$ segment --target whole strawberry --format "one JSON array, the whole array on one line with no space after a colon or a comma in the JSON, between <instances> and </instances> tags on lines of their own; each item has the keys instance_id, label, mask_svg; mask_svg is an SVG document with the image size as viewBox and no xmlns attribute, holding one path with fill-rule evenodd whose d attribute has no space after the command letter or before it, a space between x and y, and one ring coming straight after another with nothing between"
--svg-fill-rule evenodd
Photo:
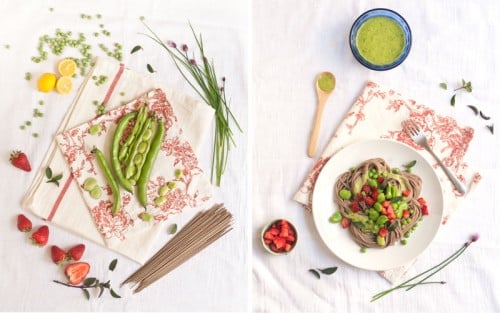
<instances>
[{"instance_id":1,"label":"whole strawberry","mask_svg":"<svg viewBox=\"0 0 500 313\"><path fill-rule=\"evenodd\" d=\"M31 167L28 159L25 153L24 153L20 151L12 151L10 155L10 161L12 165L22 170L29 172L31 171Z\"/></svg>"},{"instance_id":2,"label":"whole strawberry","mask_svg":"<svg viewBox=\"0 0 500 313\"><path fill-rule=\"evenodd\" d=\"M41 247L45 246L47 244L49 235L49 230L48 226L44 225L39 228L39 229L32 233L31 238L33 241L33 243Z\"/></svg>"},{"instance_id":3,"label":"whole strawberry","mask_svg":"<svg viewBox=\"0 0 500 313\"><path fill-rule=\"evenodd\" d=\"M85 250L85 245L83 244L79 244L69 249L68 254L69 258L75 261L79 261L81 258Z\"/></svg>"},{"instance_id":4,"label":"whole strawberry","mask_svg":"<svg viewBox=\"0 0 500 313\"><path fill-rule=\"evenodd\" d=\"M60 264L61 264L67 260L67 256L66 252L57 246L53 245L51 248L51 256L54 263L59 265Z\"/></svg>"},{"instance_id":5,"label":"whole strawberry","mask_svg":"<svg viewBox=\"0 0 500 313\"><path fill-rule=\"evenodd\" d=\"M22 214L18 214L17 221L17 228L22 232L27 232L31 231L32 227L32 223L26 216Z\"/></svg>"}]
</instances>

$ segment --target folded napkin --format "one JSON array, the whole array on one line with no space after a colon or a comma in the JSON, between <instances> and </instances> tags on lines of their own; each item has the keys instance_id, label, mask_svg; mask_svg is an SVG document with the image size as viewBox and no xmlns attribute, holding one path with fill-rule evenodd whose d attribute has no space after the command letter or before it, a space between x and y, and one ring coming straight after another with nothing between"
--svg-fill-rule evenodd
<instances>
[{"instance_id":1,"label":"folded napkin","mask_svg":"<svg viewBox=\"0 0 500 313\"><path fill-rule=\"evenodd\" d=\"M166 219L171 214L180 212L186 207L195 207L201 205L211 197L211 185L198 165L195 153L200 146L204 137L210 128L214 113L212 108L174 90L167 88L143 75L129 69L114 60L98 58L94 67L90 70L58 130L57 141L53 141L39 171L22 202L23 208L28 209L37 215L61 227L120 253L140 263L145 262L149 256L150 248L160 229L160 221ZM103 183L103 202L100 206L89 200L81 188L82 178L92 173L87 166L92 163L82 157L82 145L87 144L81 132L87 126L93 123L102 122L102 131L113 129L119 114L129 111L147 98L151 105L161 105L164 115L168 117L168 128L165 141L159 159L166 163L155 164L154 172L162 171L163 175L152 175L155 181L150 183L152 189L155 185L174 179L175 167L186 172L181 179L188 180L196 176L191 185L178 181L176 190L172 190L173 202L154 212L158 217L148 224L138 218L138 211L124 211L115 217L103 213L98 209L109 205L104 199L109 199L109 188ZM45 167L50 167L54 173L64 173L60 186L45 183ZM108 112L96 120L96 103L103 104ZM123 192L123 202L130 206L136 196ZM99 85L94 83L91 77L101 75L108 78L104 84ZM95 136L88 142L102 144L98 138L110 138L109 136ZM104 151L108 151L109 139L104 146L99 148ZM74 149L73 153L67 153L71 150L69 142ZM77 160L83 161L80 165L76 164Z\"/></svg>"},{"instance_id":2,"label":"folded napkin","mask_svg":"<svg viewBox=\"0 0 500 313\"><path fill-rule=\"evenodd\" d=\"M481 178L480 174L471 169L464 160L470 142L473 138L474 130L469 127L462 127L452 118L438 115L431 109L413 100L405 98L394 90L382 87L375 83L370 81L342 121L321 155L312 168L304 182L294 196L294 200L304 205L305 209L311 212L311 206L312 194L316 180L323 167L334 154L344 147L355 142L368 139L392 139L406 144L417 150L435 169L443 190L444 210L444 217L442 223L445 224L451 214L460 207L470 191L477 185ZM430 145L443 162L461 181L467 185L467 191L463 196L456 192L452 184L429 153L419 146L415 144L402 128L402 123L409 118L421 125L427 125L423 130L429 141ZM414 261L407 265L379 273L390 282L399 281Z\"/></svg>"}]
</instances>

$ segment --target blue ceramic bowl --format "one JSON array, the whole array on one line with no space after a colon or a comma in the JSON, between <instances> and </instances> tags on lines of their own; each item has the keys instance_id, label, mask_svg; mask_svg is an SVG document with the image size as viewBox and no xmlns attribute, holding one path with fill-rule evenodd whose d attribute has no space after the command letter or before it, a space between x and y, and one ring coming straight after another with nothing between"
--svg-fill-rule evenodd
<instances>
[{"instance_id":1,"label":"blue ceramic bowl","mask_svg":"<svg viewBox=\"0 0 500 313\"><path fill-rule=\"evenodd\" d=\"M401 64L407 57L411 49L412 39L411 30L405 19L400 15L394 11L383 8L377 8L365 12L356 19L351 28L349 39L351 50L354 56L361 64L370 69L378 71L382 71L391 69ZM400 53L396 58L385 64L376 64L364 57L358 48L357 37L358 39L358 33L360 29L366 22L375 17L383 17L391 19L393 21L401 28L405 42ZM383 42L378 42L377 44L383 45Z\"/></svg>"}]
</instances>

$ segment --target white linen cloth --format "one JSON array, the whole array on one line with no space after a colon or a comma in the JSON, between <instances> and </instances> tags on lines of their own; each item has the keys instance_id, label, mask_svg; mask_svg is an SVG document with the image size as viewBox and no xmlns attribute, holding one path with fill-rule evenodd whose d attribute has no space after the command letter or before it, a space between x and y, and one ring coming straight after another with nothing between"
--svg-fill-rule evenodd
<instances>
[{"instance_id":1,"label":"white linen cloth","mask_svg":"<svg viewBox=\"0 0 500 313\"><path fill-rule=\"evenodd\" d=\"M406 98L396 91L386 87L382 87L374 82L368 82L362 93L356 100L342 121L323 152L315 162L306 180L295 194L294 200L302 204L309 212L313 209L311 203L315 182L323 167L336 152L353 143L369 139L388 139L398 141L406 144L417 150L434 167L443 191L443 206L444 214L442 224L446 223L451 214L462 205L467 195L481 179L481 175L472 169L464 160L470 143L473 138L474 130L470 127L463 127L457 124L455 119L438 115L430 108L414 100ZM422 147L417 145L406 133L403 128L404 124L407 119L414 121L422 130L426 136L431 147L442 161L467 188L465 195L458 193L446 175L429 152ZM382 276L394 283L400 280L413 262L408 265L393 269L380 272Z\"/></svg>"},{"instance_id":2,"label":"white linen cloth","mask_svg":"<svg viewBox=\"0 0 500 313\"><path fill-rule=\"evenodd\" d=\"M150 249L160 229L159 223L150 224L141 222L137 215L140 212L119 214L115 217L107 216L112 222L107 226L95 211L98 206L93 207L89 198L81 189L86 174L90 172L88 167L82 175L78 166L70 171L65 156L54 141L51 145L34 181L23 200L23 207L30 210L38 216L66 229L120 253L140 263L144 263L150 254ZM61 132L70 130L75 132L75 141L83 140L82 132L78 133L76 126L87 125L95 118L97 108L94 101L104 104L109 113L102 118L114 113L114 118L124 112L118 107L123 105L120 93L123 91L134 99L155 88L161 88L160 84L137 72L125 68L124 64L105 58L98 58L94 67L90 70L75 99L59 128L57 138L62 146L63 138ZM209 130L213 116L213 109L181 93L163 87L173 110L171 119L175 121L176 134L182 132L182 138L186 138L186 142L196 150ZM45 170L49 166L54 173L62 173L61 186L46 183ZM194 188L203 195L209 195L209 182L204 178L201 183ZM94 83L93 76L109 77L103 85ZM135 224L133 232L129 232L125 226ZM76 160L79 165L87 157L84 155ZM125 195L130 203L132 197ZM193 206L202 204L194 202ZM137 204L135 200L130 205ZM109 138L106 145L109 146ZM88 147L82 142L82 146Z\"/></svg>"}]
</instances>

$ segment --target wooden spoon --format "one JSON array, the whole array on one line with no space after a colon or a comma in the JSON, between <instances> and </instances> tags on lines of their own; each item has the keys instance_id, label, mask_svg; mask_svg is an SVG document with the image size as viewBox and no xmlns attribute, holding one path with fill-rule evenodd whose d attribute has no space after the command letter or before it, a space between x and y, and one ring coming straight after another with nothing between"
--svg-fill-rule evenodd
<instances>
[{"instance_id":1,"label":"wooden spoon","mask_svg":"<svg viewBox=\"0 0 500 313\"><path fill-rule=\"evenodd\" d=\"M316 153L317 144L321 123L323 111L326 103L329 97L333 92L335 88L336 82L335 76L329 72L322 72L317 76L316 81L316 91L318 100L317 107L310 139L308 150L308 156L313 157Z\"/></svg>"}]
</instances>

